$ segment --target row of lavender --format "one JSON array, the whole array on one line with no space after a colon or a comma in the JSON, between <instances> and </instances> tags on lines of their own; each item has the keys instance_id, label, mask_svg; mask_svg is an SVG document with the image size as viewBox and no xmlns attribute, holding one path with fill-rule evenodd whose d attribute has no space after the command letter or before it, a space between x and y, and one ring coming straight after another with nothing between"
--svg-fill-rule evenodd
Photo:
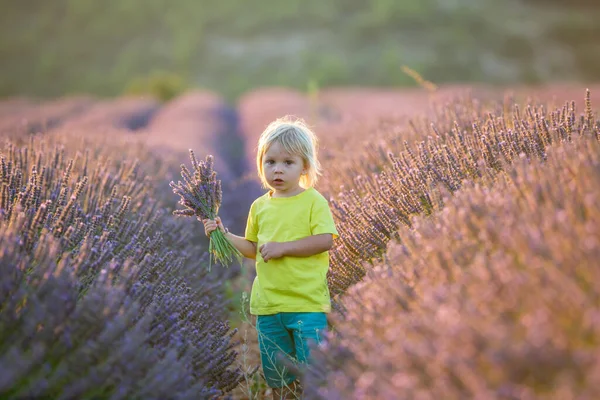
<instances>
[{"instance_id":1,"label":"row of lavender","mask_svg":"<svg viewBox=\"0 0 600 400\"><path fill-rule=\"evenodd\" d=\"M200 154L215 154L211 119L220 105L200 94L193 94L161 109L148 124L148 117L159 108L153 101L98 102L88 99L67 99L45 105L20 104L3 117L2 132L7 142L2 151L0 175L2 186L0 233L0 398L213 398L231 390L244 378L236 366L233 336L224 312L227 306L222 284L228 272L218 268L208 274L205 243L200 242L201 225L180 220L171 215L177 200L167 185L177 175L180 163L186 161L188 147L198 146ZM180 124L169 124L170 118Z\"/></svg>"},{"instance_id":2,"label":"row of lavender","mask_svg":"<svg viewBox=\"0 0 600 400\"><path fill-rule=\"evenodd\" d=\"M448 104L437 113L431 126L415 125L399 144L397 132L387 136L397 140L370 147L363 156L370 164L355 164L339 181L329 180L330 190L345 185L333 203L342 238L332 253L333 264L329 280L332 291L343 295L337 298L339 311L332 319L336 332L316 353L316 368L308 371L310 398L337 399L460 398L551 399L593 398L599 391L600 325L598 317L600 289L597 262L600 252L600 126L587 93L584 112L577 112L573 101L555 109L532 103L524 108L469 100ZM351 183L343 178L351 174L358 177Z\"/></svg>"},{"instance_id":3,"label":"row of lavender","mask_svg":"<svg viewBox=\"0 0 600 400\"><path fill-rule=\"evenodd\" d=\"M389 240L397 238L396 232L400 226L412 226L411 218L415 215L430 214L444 206L444 193L453 193L459 190L465 182L477 181L488 182L507 170L516 159L545 160L547 149L556 144L589 137L597 139L599 128L594 117L588 90L585 111L578 113L573 101L551 111L543 104L529 103L522 109L509 99L503 102L491 101L485 102L467 97L450 102L434 111L433 118L410 124L406 132L398 132L394 123L383 124L378 136L383 140L365 145L359 157L346 164L346 169L330 176L325 183L328 191L336 193L331 202L341 234L341 240L334 246L329 282L333 293L339 294L358 281L366 274L365 263L381 257Z\"/></svg>"}]
</instances>

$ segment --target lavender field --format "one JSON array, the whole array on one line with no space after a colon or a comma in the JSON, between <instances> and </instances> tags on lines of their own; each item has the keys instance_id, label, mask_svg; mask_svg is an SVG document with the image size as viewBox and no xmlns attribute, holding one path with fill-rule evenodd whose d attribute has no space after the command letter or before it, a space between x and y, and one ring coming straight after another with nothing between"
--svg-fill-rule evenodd
<instances>
[{"instance_id":1,"label":"lavender field","mask_svg":"<svg viewBox=\"0 0 600 400\"><path fill-rule=\"evenodd\" d=\"M319 134L324 175L316 188L329 199L340 236L332 251L328 279L335 310L329 317L332 330L315 352L316 364L302 371L307 399L594 399L600 391L600 123L600 86L553 85L538 87L441 86L432 92L421 89L392 90L357 88L325 89L308 94L283 87L256 89L241 96L234 107L210 91L188 91L163 104L142 96L109 99L81 96L42 101L16 97L0 101L2 203L0 209L0 398L117 399L259 399L271 397L259 368L258 345L244 299L254 273L252 265L208 268L208 243L198 220L173 216L178 201L168 184L179 179L180 164L189 164L188 148L201 157L212 153L223 188L222 219L231 230L242 234L251 202L261 193L253 162L257 137L270 120L289 113L306 119Z\"/></svg>"}]
</instances>

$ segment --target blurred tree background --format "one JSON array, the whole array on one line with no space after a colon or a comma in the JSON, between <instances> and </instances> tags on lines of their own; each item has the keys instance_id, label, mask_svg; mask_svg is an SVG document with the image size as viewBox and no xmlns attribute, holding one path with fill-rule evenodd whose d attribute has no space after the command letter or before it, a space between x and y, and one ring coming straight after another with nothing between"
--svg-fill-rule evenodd
<instances>
[{"instance_id":1,"label":"blurred tree background","mask_svg":"<svg viewBox=\"0 0 600 400\"><path fill-rule=\"evenodd\" d=\"M403 64L435 82L485 82L493 84L540 83L551 81L596 81L600 76L600 1L594 0L303 0L102 0L0 0L0 96L27 95L50 97L73 93L89 93L107 96L156 90L168 97L183 87L192 86L215 90L231 100L247 90L264 85L282 85L304 89L312 81L321 86L343 85L400 86L414 85L413 79L400 71Z\"/></svg>"}]
</instances>

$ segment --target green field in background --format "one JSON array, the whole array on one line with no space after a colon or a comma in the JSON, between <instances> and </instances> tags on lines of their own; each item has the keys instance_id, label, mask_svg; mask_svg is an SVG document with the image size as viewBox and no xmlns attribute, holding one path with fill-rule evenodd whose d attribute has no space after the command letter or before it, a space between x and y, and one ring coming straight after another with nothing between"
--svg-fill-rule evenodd
<instances>
[{"instance_id":1,"label":"green field in background","mask_svg":"<svg viewBox=\"0 0 600 400\"><path fill-rule=\"evenodd\" d=\"M73 0L38 0L18 1L0 0L2 12L0 16L0 96L23 95L54 96L82 92L108 96L148 89L144 79L151 75L160 84L177 88L191 86L214 90L231 99L252 88L267 85L283 85L304 89L310 81L320 86L351 85L403 86L415 83L399 70L402 65L408 66L434 82L538 83L547 81L596 80L600 79L600 3L580 0L567 7L561 2L546 0L331 0L255 0L251 2L238 0L111 0L95 1Z\"/></svg>"}]
</instances>

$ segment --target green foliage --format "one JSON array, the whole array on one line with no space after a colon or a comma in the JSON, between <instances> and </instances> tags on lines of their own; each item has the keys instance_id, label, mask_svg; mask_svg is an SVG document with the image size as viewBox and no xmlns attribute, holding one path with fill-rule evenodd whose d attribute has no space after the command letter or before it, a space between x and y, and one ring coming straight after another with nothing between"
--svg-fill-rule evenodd
<instances>
[{"instance_id":1,"label":"green foliage","mask_svg":"<svg viewBox=\"0 0 600 400\"><path fill-rule=\"evenodd\" d=\"M582 8L565 4L541 5L531 0L471 0L460 2L443 2L431 0L374 0L290 1L256 0L250 8L241 0L184 0L174 3L163 0L107 0L101 3L66 0L47 1L33 0L26 3L4 1L0 18L0 95L29 94L52 96L75 92L116 95L132 85L166 98L172 94L172 82L157 84L145 82L154 70L170 71L191 85L216 90L231 99L253 87L267 85L284 85L302 89L307 80L316 79L323 86L355 84L370 85L413 85L399 70L401 65L409 65L436 83L451 81L483 81L495 83L522 81L531 82L555 79L598 79L598 3Z\"/></svg>"},{"instance_id":2,"label":"green foliage","mask_svg":"<svg viewBox=\"0 0 600 400\"><path fill-rule=\"evenodd\" d=\"M171 73L163 71L155 71L148 75L134 78L125 90L124 94L141 95L149 95L154 97L161 101L166 102L184 92L187 86L183 77L175 73Z\"/></svg>"}]
</instances>

